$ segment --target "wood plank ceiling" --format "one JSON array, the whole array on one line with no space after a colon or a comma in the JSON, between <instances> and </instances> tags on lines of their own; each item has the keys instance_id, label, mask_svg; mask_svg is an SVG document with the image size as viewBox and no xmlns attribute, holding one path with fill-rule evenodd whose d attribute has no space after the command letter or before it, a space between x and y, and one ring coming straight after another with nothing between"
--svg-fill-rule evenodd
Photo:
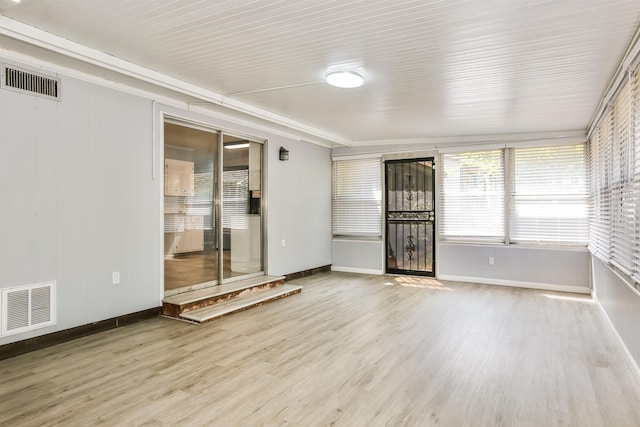
<instances>
[{"instance_id":1,"label":"wood plank ceiling","mask_svg":"<svg viewBox=\"0 0 640 427\"><path fill-rule=\"evenodd\" d=\"M640 19L640 5L637 0L326 0L267 1L263 0L192 1L180 0L22 0L18 5L4 0L0 12L7 17L126 60L359 143L381 140L403 140L438 137L585 130L593 116L601 97L636 32ZM366 79L364 86L356 89L336 89L322 82L327 69L339 66L361 68Z\"/></svg>"}]
</instances>

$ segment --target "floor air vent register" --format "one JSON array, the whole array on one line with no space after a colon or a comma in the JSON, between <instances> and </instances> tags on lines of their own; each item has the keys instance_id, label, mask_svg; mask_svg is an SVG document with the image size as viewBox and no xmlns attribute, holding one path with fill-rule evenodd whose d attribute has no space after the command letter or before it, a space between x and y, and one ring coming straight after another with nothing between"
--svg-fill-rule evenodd
<instances>
[{"instance_id":1,"label":"floor air vent register","mask_svg":"<svg viewBox=\"0 0 640 427\"><path fill-rule=\"evenodd\" d=\"M2 289L1 296L1 321L0 336L4 336L16 334L53 325L55 324L55 282L41 283Z\"/></svg>"}]
</instances>

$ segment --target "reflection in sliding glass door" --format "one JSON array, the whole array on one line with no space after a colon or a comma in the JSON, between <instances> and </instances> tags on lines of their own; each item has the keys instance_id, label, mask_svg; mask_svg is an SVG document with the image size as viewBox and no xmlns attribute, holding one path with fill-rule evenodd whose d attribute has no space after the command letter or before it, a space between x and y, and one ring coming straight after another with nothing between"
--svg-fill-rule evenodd
<instances>
[{"instance_id":1,"label":"reflection in sliding glass door","mask_svg":"<svg viewBox=\"0 0 640 427\"><path fill-rule=\"evenodd\" d=\"M216 242L215 213L214 204L216 190L215 167L217 158L218 134L214 132L166 122L164 126L164 179L164 250L165 292L172 292L197 285L217 283L218 275L218 254Z\"/></svg>"},{"instance_id":2,"label":"reflection in sliding glass door","mask_svg":"<svg viewBox=\"0 0 640 427\"><path fill-rule=\"evenodd\" d=\"M222 181L223 185L222 227L223 231L223 279L230 278L263 271L262 240L262 214L261 210L262 190L262 144L225 135L224 140Z\"/></svg>"}]
</instances>

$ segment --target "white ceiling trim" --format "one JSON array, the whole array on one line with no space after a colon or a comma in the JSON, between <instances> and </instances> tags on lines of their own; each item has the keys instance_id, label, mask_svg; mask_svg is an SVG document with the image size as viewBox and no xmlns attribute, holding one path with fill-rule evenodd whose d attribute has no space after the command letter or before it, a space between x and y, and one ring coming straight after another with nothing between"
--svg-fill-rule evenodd
<instances>
[{"instance_id":1,"label":"white ceiling trim","mask_svg":"<svg viewBox=\"0 0 640 427\"><path fill-rule=\"evenodd\" d=\"M97 66L167 89L216 105L222 106L242 113L260 119L315 137L334 142L339 145L348 146L352 145L352 141L339 135L333 134L257 107L224 96L220 94L135 64L130 62L38 29L4 16L0 14L0 34Z\"/></svg>"},{"instance_id":2,"label":"white ceiling trim","mask_svg":"<svg viewBox=\"0 0 640 427\"><path fill-rule=\"evenodd\" d=\"M414 139L382 140L364 141L354 141L352 146L383 146L403 144L416 145L428 145L436 147L440 146L489 143L502 142L527 142L550 141L566 141L567 143L580 142L585 142L587 138L585 130L572 130L572 131L532 133L506 134L484 135L477 135L424 138Z\"/></svg>"},{"instance_id":3,"label":"white ceiling trim","mask_svg":"<svg viewBox=\"0 0 640 427\"><path fill-rule=\"evenodd\" d=\"M585 137L578 139L548 140L517 141L488 144L463 144L455 146L439 147L436 148L438 152L442 154L481 151L502 149L511 148L529 148L542 147L586 144Z\"/></svg>"},{"instance_id":4,"label":"white ceiling trim","mask_svg":"<svg viewBox=\"0 0 640 427\"><path fill-rule=\"evenodd\" d=\"M164 106L177 109L176 116L180 116L181 120L205 123L208 129L215 129L233 133L233 129L221 125L216 122L221 120L256 130L285 137L294 140L321 146L330 149L336 145L330 141L318 138L313 140L307 139L302 139L300 134L296 134L289 128L284 127L278 128L258 123L254 120L249 120L240 116L236 116L219 111L212 111L213 104L209 103L194 104L147 90L138 88L82 71L39 59L16 51L0 47L0 61L4 64L10 64L16 67L21 67L37 73L46 70L59 76L63 75L99 85L137 96L152 100ZM196 114L198 119L187 118L186 112ZM261 139L254 135L253 139Z\"/></svg>"},{"instance_id":5,"label":"white ceiling trim","mask_svg":"<svg viewBox=\"0 0 640 427\"><path fill-rule=\"evenodd\" d=\"M586 143L587 139L584 131L575 131L572 136L568 131L561 136L556 135L556 137L549 133L528 134L494 135L484 136L482 140L478 139L463 141L459 138L454 138L455 142L442 143L442 138L435 142L427 143L423 140L412 146L408 145L395 146L391 143L378 146L362 146L340 147L332 151L333 159L344 159L353 156L381 156L409 154L413 157L417 156L430 157L437 153L447 153L479 151L508 148L524 148L544 146L559 146Z\"/></svg>"},{"instance_id":6,"label":"white ceiling trim","mask_svg":"<svg viewBox=\"0 0 640 427\"><path fill-rule=\"evenodd\" d=\"M346 155L332 155L332 161L356 160L367 159L381 159L383 154L379 152L377 153L356 154Z\"/></svg>"}]
</instances>

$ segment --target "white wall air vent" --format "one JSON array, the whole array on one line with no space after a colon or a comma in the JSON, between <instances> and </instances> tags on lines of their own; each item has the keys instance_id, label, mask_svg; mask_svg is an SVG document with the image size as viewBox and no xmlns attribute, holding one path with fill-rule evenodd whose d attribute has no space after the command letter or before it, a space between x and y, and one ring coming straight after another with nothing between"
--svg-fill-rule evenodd
<instances>
[{"instance_id":1,"label":"white wall air vent","mask_svg":"<svg viewBox=\"0 0 640 427\"><path fill-rule=\"evenodd\" d=\"M60 100L60 79L49 77L51 76L40 75L15 68L7 66L3 66L0 87L47 98L55 100Z\"/></svg>"},{"instance_id":2,"label":"white wall air vent","mask_svg":"<svg viewBox=\"0 0 640 427\"><path fill-rule=\"evenodd\" d=\"M55 282L42 283L2 289L2 296L1 301L2 310L0 336L12 335L28 331L53 325L55 324Z\"/></svg>"}]
</instances>

